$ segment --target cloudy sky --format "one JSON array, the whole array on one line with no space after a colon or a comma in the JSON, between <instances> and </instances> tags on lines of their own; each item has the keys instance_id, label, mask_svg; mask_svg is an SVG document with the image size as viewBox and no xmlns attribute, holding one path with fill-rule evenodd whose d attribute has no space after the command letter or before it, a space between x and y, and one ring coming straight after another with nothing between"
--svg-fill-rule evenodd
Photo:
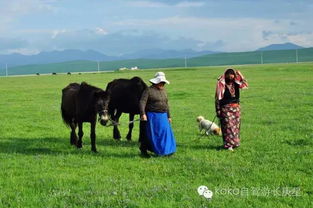
<instances>
[{"instance_id":1,"label":"cloudy sky","mask_svg":"<svg viewBox=\"0 0 313 208\"><path fill-rule=\"evenodd\" d=\"M119 55L145 49L169 49L180 50L185 49L233 52L255 50L268 44L291 42L306 47L313 47L313 0L217 0L159 0L0 0L0 54L6 54L15 52L25 54L35 54L41 51L62 50L67 49L96 50L108 55Z\"/></svg>"}]
</instances>

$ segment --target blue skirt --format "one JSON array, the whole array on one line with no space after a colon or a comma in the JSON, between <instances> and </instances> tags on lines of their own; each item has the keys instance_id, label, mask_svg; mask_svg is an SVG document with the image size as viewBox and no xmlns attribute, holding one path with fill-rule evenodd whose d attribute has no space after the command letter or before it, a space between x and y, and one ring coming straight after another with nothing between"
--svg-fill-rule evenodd
<instances>
[{"instance_id":1,"label":"blue skirt","mask_svg":"<svg viewBox=\"0 0 313 208\"><path fill-rule=\"evenodd\" d=\"M147 112L147 136L151 145L151 147L154 153L158 155L167 155L172 154L177 151L176 150L176 143L174 135L170 124L168 120L167 113Z\"/></svg>"}]
</instances>

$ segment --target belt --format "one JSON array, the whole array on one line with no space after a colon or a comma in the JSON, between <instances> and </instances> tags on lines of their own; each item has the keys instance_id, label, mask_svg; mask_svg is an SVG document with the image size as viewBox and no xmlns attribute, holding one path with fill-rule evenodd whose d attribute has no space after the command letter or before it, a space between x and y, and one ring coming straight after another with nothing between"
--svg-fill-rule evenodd
<instances>
[{"instance_id":1,"label":"belt","mask_svg":"<svg viewBox=\"0 0 313 208\"><path fill-rule=\"evenodd\" d=\"M238 107L239 105L239 103L229 103L228 105L232 107Z\"/></svg>"}]
</instances>

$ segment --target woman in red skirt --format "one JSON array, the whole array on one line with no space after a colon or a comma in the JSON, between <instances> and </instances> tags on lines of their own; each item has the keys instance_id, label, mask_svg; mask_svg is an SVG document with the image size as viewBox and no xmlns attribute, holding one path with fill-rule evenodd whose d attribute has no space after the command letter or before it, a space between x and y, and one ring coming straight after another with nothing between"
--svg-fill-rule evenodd
<instances>
[{"instance_id":1,"label":"woman in red skirt","mask_svg":"<svg viewBox=\"0 0 313 208\"><path fill-rule=\"evenodd\" d=\"M235 148L240 146L240 103L239 105L240 99L240 93L239 89L244 89L248 87L248 83L240 72L233 69L227 69L224 74L220 76L217 83L216 92L216 102L215 102L217 117L221 118L220 119L222 132L224 145L224 148L232 151L234 147Z\"/></svg>"}]
</instances>

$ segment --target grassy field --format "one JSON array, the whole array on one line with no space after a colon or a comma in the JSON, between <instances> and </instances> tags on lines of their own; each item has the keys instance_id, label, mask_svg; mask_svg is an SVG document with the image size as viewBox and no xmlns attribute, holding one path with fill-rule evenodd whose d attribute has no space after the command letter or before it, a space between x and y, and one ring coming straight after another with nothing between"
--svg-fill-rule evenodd
<instances>
[{"instance_id":1,"label":"grassy field","mask_svg":"<svg viewBox=\"0 0 313 208\"><path fill-rule=\"evenodd\" d=\"M112 140L112 128L97 125L97 146L99 153L95 154L90 151L89 124L84 125L84 145L82 149L76 149L69 144L69 130L62 122L60 111L61 89L71 82L85 81L93 85L104 88L109 81L116 78L129 78L136 75L141 77L147 82L157 70L92 74L0 78L0 207L130 207L166 207L170 208L203 207L312 207L313 195L312 167L313 143L313 63L306 64L289 64L237 66L249 81L249 89L241 92L242 118L242 127L241 132L242 146L234 152L219 150L223 140L218 136L202 137L197 130L196 116L202 115L211 120L214 116L214 95L216 79L224 71L225 67L209 67L165 70L167 77L172 83L167 86L173 121L172 125L178 145L176 154L171 157L153 157L148 159L140 158L137 139L139 125L135 125L132 143L124 139L119 142ZM205 185L215 193L210 201L198 195L197 187L201 185ZM126 136L127 127L122 124L121 129L122 136ZM127 122L127 116L123 115L121 123Z\"/></svg>"}]
</instances>

